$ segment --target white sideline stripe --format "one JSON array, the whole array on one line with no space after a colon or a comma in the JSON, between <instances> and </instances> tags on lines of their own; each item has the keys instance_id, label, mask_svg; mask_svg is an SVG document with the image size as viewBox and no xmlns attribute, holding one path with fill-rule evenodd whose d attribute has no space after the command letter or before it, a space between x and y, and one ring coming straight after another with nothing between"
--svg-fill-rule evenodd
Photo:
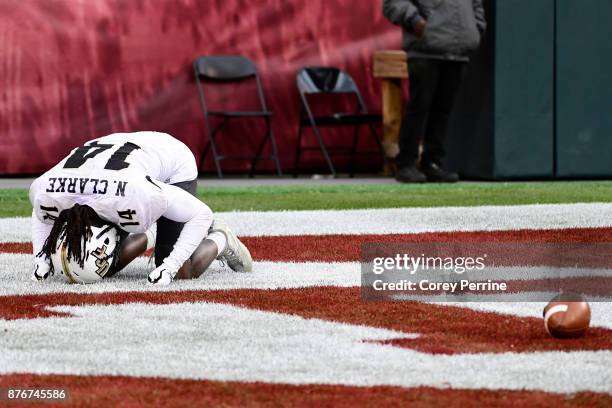
<instances>
[{"instance_id":1,"label":"white sideline stripe","mask_svg":"<svg viewBox=\"0 0 612 408\"><path fill-rule=\"evenodd\" d=\"M224 218L238 235L250 236L350 234L387 234L437 232L509 230L524 229L557 229L586 227L612 227L612 203L584 203L582 204L556 204L505 206L417 208L351 210L286 211L276 212L240 212L216 213L218 217ZM30 242L29 218L6 218L0 220L0 242Z\"/></svg>"},{"instance_id":2,"label":"white sideline stripe","mask_svg":"<svg viewBox=\"0 0 612 408\"><path fill-rule=\"evenodd\" d=\"M371 341L398 338L414 338L416 334L257 310L216 303L200 302L155 305L136 303L113 305L58 306L51 309L71 314L70 316L32 319L0 320L0 373L20 373L94 375L122 375L138 377L153 377L295 384L334 384L363 386L386 385L407 387L428 386L448 388L534 390L563 393L586 391L612 393L612 351L539 352L527 353L490 353L437 355L377 343ZM546 375L545 367L563 367L552 375Z\"/></svg>"},{"instance_id":3,"label":"white sideline stripe","mask_svg":"<svg viewBox=\"0 0 612 408\"><path fill-rule=\"evenodd\" d=\"M155 286L147 284L146 278L148 273L155 268L148 263L148 258L138 258L123 271L115 276L94 284L84 285L68 284L61 275L57 275L43 282L30 281L32 257L26 254L0 254L0 296L28 294L63 293L100 293L142 291L172 291L234 289L270 289L321 286L352 287L360 285L360 264L356 262L350 263L305 263L255 262L253 273L240 273L234 272L216 262L205 273L201 278L192 280L178 280L167 286Z\"/></svg>"},{"instance_id":4,"label":"white sideline stripe","mask_svg":"<svg viewBox=\"0 0 612 408\"><path fill-rule=\"evenodd\" d=\"M153 267L147 264L146 258L138 258L121 273L111 279L88 285L68 285L61 276L55 276L44 282L36 282L29 279L31 271L31 256L26 254L0 254L0 296L8 296L32 294L73 293L95 294L100 293L170 291L240 289L275 289L332 286L337 287L357 287L361 285L360 263L353 262L326 263L322 262L302 263L268 262L255 262L253 273L235 273L216 263L199 279L174 282L167 286L151 286L146 283L146 275ZM486 302L487 298L483 296L483 302L444 302L444 304L512 315L541 318L545 302L521 302L519 298L508 297L508 302ZM612 329L612 302L591 302L592 326L606 327Z\"/></svg>"},{"instance_id":5,"label":"white sideline stripe","mask_svg":"<svg viewBox=\"0 0 612 408\"><path fill-rule=\"evenodd\" d=\"M139 257L123 271L114 277L94 284L86 285L72 285L67 283L61 275L57 275L44 282L31 281L32 255L25 254L0 253L0 296L53 293L93 293L139 291L213 290L220 289L263 289L294 288L320 286L357 287L361 285L361 263L354 262L254 262L254 273L235 273L215 262L200 279L188 280L178 280L167 286L151 286L145 283L147 274L154 268L145 257ZM420 274L431 282L465 279L472 280L496 279L508 282L517 280L522 281L547 278L590 277L612 277L612 271L603 269L595 269L555 268L556 275L552 275L550 268L542 267L496 267L478 271L471 271L460 275L452 276L452 272Z\"/></svg>"}]
</instances>

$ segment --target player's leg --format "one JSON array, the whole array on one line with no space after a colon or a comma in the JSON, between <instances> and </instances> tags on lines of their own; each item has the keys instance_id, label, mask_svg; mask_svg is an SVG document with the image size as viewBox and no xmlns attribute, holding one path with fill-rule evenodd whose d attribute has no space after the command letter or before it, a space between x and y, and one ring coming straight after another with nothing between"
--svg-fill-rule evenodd
<instances>
[{"instance_id":1,"label":"player's leg","mask_svg":"<svg viewBox=\"0 0 612 408\"><path fill-rule=\"evenodd\" d=\"M175 277L175 279L194 279L200 277L208 268L217 257L218 257L219 251L217 244L212 240L208 239L204 239L188 260L183 265Z\"/></svg>"},{"instance_id":2,"label":"player's leg","mask_svg":"<svg viewBox=\"0 0 612 408\"><path fill-rule=\"evenodd\" d=\"M226 263L232 270L240 272L252 272L252 258L250 252L246 247L222 220L215 219L209 231L208 235L194 252L190 258L183 266L175 277L177 279L191 279L200 277L208 268L213 261L217 258Z\"/></svg>"}]
</instances>

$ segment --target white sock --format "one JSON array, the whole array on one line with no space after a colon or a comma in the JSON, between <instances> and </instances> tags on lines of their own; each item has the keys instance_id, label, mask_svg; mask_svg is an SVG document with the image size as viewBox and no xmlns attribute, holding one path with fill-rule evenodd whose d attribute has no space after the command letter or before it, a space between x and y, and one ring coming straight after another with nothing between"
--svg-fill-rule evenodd
<instances>
[{"instance_id":1,"label":"white sock","mask_svg":"<svg viewBox=\"0 0 612 408\"><path fill-rule=\"evenodd\" d=\"M147 245L146 250L153 249L151 248L155 247L157 228L157 224L153 223L151 226L145 233L147 237Z\"/></svg>"},{"instance_id":2,"label":"white sock","mask_svg":"<svg viewBox=\"0 0 612 408\"><path fill-rule=\"evenodd\" d=\"M217 256L221 254L224 250L226 246L227 242L227 238L226 238L225 234L219 231L214 231L207 236L206 239L215 242L216 245L218 249Z\"/></svg>"}]
</instances>

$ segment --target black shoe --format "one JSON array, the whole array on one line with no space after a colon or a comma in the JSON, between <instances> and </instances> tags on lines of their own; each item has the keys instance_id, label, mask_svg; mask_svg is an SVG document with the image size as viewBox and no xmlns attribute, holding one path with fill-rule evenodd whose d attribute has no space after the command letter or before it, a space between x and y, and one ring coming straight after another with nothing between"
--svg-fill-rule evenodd
<instances>
[{"instance_id":1,"label":"black shoe","mask_svg":"<svg viewBox=\"0 0 612 408\"><path fill-rule=\"evenodd\" d=\"M422 183L427 180L426 176L415 166L417 165L412 165L410 166L404 167L398 170L395 177L397 181L405 183Z\"/></svg>"},{"instance_id":2,"label":"black shoe","mask_svg":"<svg viewBox=\"0 0 612 408\"><path fill-rule=\"evenodd\" d=\"M457 182L459 179L458 173L447 171L442 169L437 163L433 162L428 164L421 166L421 169L424 174L429 182Z\"/></svg>"}]
</instances>

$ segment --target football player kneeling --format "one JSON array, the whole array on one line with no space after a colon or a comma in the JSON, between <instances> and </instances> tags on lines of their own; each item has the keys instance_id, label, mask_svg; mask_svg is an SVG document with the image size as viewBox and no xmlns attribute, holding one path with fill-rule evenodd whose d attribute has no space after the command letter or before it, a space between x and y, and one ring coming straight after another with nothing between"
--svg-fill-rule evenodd
<instances>
[{"instance_id":1,"label":"football player kneeling","mask_svg":"<svg viewBox=\"0 0 612 408\"><path fill-rule=\"evenodd\" d=\"M33 279L44 280L60 270L71 283L92 283L115 274L148 249L155 248L155 269L147 276L151 284L168 284L175 279L198 278L215 259L220 259L234 271L247 272L252 271L252 258L247 248L221 220L216 219L208 206L195 197L197 184L197 167L192 153L183 143L167 134L154 132L116 133L90 141L76 148L53 168L34 181L30 189L30 201L34 209L32 216L32 239L35 257Z\"/></svg>"}]
</instances>

